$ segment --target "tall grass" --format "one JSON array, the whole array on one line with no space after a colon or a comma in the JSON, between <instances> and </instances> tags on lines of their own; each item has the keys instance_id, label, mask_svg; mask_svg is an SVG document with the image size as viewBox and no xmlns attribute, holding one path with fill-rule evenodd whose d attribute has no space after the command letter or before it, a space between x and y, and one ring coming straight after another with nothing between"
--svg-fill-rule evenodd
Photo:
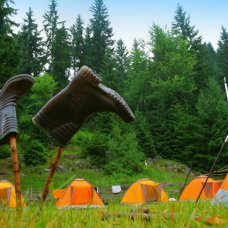
<instances>
[{"instance_id":1,"label":"tall grass","mask_svg":"<svg viewBox=\"0 0 228 228\"><path fill-rule=\"evenodd\" d=\"M87 209L57 209L54 204L50 203L42 206L33 204L28 205L26 208L19 212L13 209L9 210L4 209L0 209L0 227L21 227L19 228L27 227L44 228L73 227L179 227L177 228L186 227L205 227L208 225L219 225L219 227L228 227L228 208L220 205L213 205L209 202L202 201L197 204L194 202L181 202L159 203L148 204L139 206L132 206L118 205L118 204L106 206L105 208Z\"/></svg>"}]
</instances>

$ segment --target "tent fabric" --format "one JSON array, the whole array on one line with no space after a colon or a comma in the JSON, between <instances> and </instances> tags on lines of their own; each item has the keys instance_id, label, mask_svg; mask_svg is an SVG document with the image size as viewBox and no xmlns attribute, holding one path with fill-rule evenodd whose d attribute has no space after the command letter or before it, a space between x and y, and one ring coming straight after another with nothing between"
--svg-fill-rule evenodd
<instances>
[{"instance_id":1,"label":"tent fabric","mask_svg":"<svg viewBox=\"0 0 228 228\"><path fill-rule=\"evenodd\" d=\"M160 183L153 182L152 180L146 179L142 179L135 182L135 183L130 186L124 195L121 201L121 204L141 204L145 203L156 202L160 201L163 202L167 202L169 201L168 197L166 193L162 188Z\"/></svg>"},{"instance_id":2,"label":"tent fabric","mask_svg":"<svg viewBox=\"0 0 228 228\"><path fill-rule=\"evenodd\" d=\"M52 191L53 197L56 201L57 200L60 198L64 191L64 189L56 189Z\"/></svg>"},{"instance_id":3,"label":"tent fabric","mask_svg":"<svg viewBox=\"0 0 228 228\"><path fill-rule=\"evenodd\" d=\"M14 185L7 181L1 180L0 181L0 206L3 205L5 206L6 205L11 208L15 208L16 206L16 198L15 189Z\"/></svg>"},{"instance_id":4,"label":"tent fabric","mask_svg":"<svg viewBox=\"0 0 228 228\"><path fill-rule=\"evenodd\" d=\"M76 179L70 183L66 189L62 192L61 196L56 203L56 206L60 208L67 207L80 207L78 208L87 207L102 207L105 205L104 204L92 185L85 180L83 179Z\"/></svg>"},{"instance_id":5,"label":"tent fabric","mask_svg":"<svg viewBox=\"0 0 228 228\"><path fill-rule=\"evenodd\" d=\"M10 208L16 208L17 203L16 202L16 197L15 186L13 184L6 180L0 180L0 208L2 205L7 206ZM26 205L24 201L24 199L22 196L22 206L25 207L26 207Z\"/></svg>"},{"instance_id":6,"label":"tent fabric","mask_svg":"<svg viewBox=\"0 0 228 228\"><path fill-rule=\"evenodd\" d=\"M185 187L179 198L179 200L197 200L198 197L207 178L207 176L199 176L195 178ZM217 181L212 178L208 178L208 180L204 189L200 197L200 200L206 200L212 198L218 191L220 187L222 182L221 181Z\"/></svg>"},{"instance_id":7,"label":"tent fabric","mask_svg":"<svg viewBox=\"0 0 228 228\"><path fill-rule=\"evenodd\" d=\"M220 203L228 206L228 174L227 174L219 190L215 195L212 201L214 203Z\"/></svg>"}]
</instances>

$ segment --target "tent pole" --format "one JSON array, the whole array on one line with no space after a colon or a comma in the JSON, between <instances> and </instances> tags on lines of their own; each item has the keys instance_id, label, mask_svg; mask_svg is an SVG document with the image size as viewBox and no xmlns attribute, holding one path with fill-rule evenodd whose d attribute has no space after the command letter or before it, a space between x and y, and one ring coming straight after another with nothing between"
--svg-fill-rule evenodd
<instances>
[{"instance_id":1,"label":"tent pole","mask_svg":"<svg viewBox=\"0 0 228 228\"><path fill-rule=\"evenodd\" d=\"M193 163L191 163L191 166L186 177L184 184L180 190L180 192L178 198L179 199L186 185L187 181L189 177L193 167Z\"/></svg>"},{"instance_id":2,"label":"tent pole","mask_svg":"<svg viewBox=\"0 0 228 228\"><path fill-rule=\"evenodd\" d=\"M13 163L13 168L15 183L16 198L17 202L17 206L22 206L22 197L20 183L19 163L17 148L16 143L16 137L14 135L10 135L10 141L11 151L11 155Z\"/></svg>"},{"instance_id":3,"label":"tent pole","mask_svg":"<svg viewBox=\"0 0 228 228\"><path fill-rule=\"evenodd\" d=\"M54 159L51 163L48 179L47 179L44 190L42 196L42 200L44 203L47 197L47 195L49 191L49 187L52 180L52 178L56 169L58 162L59 159L61 155L62 151L62 147L59 147L57 151Z\"/></svg>"},{"instance_id":4,"label":"tent pole","mask_svg":"<svg viewBox=\"0 0 228 228\"><path fill-rule=\"evenodd\" d=\"M197 198L196 203L197 203L204 189L211 174L218 159L220 155L223 150L225 145L228 141L228 135L225 140L222 145L222 146L217 155L211 168L205 181L203 186L202 187L202 188Z\"/></svg>"}]
</instances>

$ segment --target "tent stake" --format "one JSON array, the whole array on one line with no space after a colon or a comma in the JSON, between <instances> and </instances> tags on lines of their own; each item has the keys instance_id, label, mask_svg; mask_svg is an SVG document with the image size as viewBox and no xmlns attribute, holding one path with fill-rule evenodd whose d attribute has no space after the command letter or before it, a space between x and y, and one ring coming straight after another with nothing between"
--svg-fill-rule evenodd
<instances>
[{"instance_id":1,"label":"tent stake","mask_svg":"<svg viewBox=\"0 0 228 228\"><path fill-rule=\"evenodd\" d=\"M211 174L218 159L220 155L223 150L225 145L228 141L228 135L225 140L222 145L222 146L217 155L212 166L206 179L203 186L202 187L202 188L197 198L196 203L197 203L204 189Z\"/></svg>"},{"instance_id":2,"label":"tent stake","mask_svg":"<svg viewBox=\"0 0 228 228\"><path fill-rule=\"evenodd\" d=\"M62 147L59 147L56 154L54 159L52 163L51 164L51 165L48 178L46 182L44 190L42 196L42 200L44 203L47 197L47 195L49 191L49 187L52 180L52 178L56 169L58 162L59 159L61 155L62 151Z\"/></svg>"},{"instance_id":3,"label":"tent stake","mask_svg":"<svg viewBox=\"0 0 228 228\"><path fill-rule=\"evenodd\" d=\"M21 207L22 205L22 197L20 183L19 163L18 156L18 155L16 143L16 137L13 135L10 136L10 137L11 155L13 163L13 168L15 183L16 198L17 202L17 206Z\"/></svg>"}]
</instances>

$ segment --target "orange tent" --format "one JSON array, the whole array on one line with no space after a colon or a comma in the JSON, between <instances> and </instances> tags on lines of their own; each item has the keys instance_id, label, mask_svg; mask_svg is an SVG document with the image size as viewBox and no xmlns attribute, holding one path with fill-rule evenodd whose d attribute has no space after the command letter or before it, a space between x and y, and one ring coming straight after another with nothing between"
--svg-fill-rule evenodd
<instances>
[{"instance_id":1,"label":"orange tent","mask_svg":"<svg viewBox=\"0 0 228 228\"><path fill-rule=\"evenodd\" d=\"M2 205L7 206L11 208L16 208L16 199L15 186L13 184L6 180L0 180L0 208L1 206ZM22 197L22 204L24 208L25 206L24 199Z\"/></svg>"},{"instance_id":2,"label":"orange tent","mask_svg":"<svg viewBox=\"0 0 228 228\"><path fill-rule=\"evenodd\" d=\"M9 182L5 180L0 180L0 205L4 204L5 205L6 205L11 208L15 208L16 206L16 198L15 189L14 185Z\"/></svg>"},{"instance_id":3,"label":"orange tent","mask_svg":"<svg viewBox=\"0 0 228 228\"><path fill-rule=\"evenodd\" d=\"M85 207L101 207L105 206L101 199L97 193L94 189L92 185L85 180L83 179L74 179L76 180L72 181L64 191L62 191L60 198L58 194L55 195L59 197L59 198L57 202L56 201L56 206L60 208L65 207L80 207L78 208Z\"/></svg>"},{"instance_id":4,"label":"orange tent","mask_svg":"<svg viewBox=\"0 0 228 228\"><path fill-rule=\"evenodd\" d=\"M213 199L213 202L220 203L227 205L228 205L228 174L227 174L219 190L216 194Z\"/></svg>"},{"instance_id":5,"label":"orange tent","mask_svg":"<svg viewBox=\"0 0 228 228\"><path fill-rule=\"evenodd\" d=\"M53 195L54 199L57 200L60 198L63 193L65 189L57 189L53 190L52 194L53 192Z\"/></svg>"},{"instance_id":6,"label":"orange tent","mask_svg":"<svg viewBox=\"0 0 228 228\"><path fill-rule=\"evenodd\" d=\"M179 198L179 200L197 200L198 197L205 182L207 178L207 176L199 176L195 178L185 187ZM200 197L200 200L206 200L213 197L216 194L220 187L222 183L222 181L215 181L214 179L210 178L208 178L208 180L204 189Z\"/></svg>"},{"instance_id":7,"label":"orange tent","mask_svg":"<svg viewBox=\"0 0 228 228\"><path fill-rule=\"evenodd\" d=\"M156 202L160 201L163 202L167 202L169 201L168 197L166 193L161 187L162 185L159 183L154 182L148 179L141 179L132 184L124 195L121 201L121 204L140 204L152 202Z\"/></svg>"}]
</instances>

